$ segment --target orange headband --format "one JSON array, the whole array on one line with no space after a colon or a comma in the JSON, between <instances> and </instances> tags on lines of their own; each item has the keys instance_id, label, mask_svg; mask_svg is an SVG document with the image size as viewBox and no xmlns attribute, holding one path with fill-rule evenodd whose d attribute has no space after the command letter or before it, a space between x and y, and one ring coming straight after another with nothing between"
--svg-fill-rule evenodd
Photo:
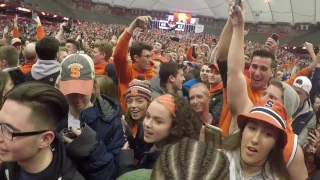
<instances>
[{"instance_id":1,"label":"orange headband","mask_svg":"<svg viewBox=\"0 0 320 180\"><path fill-rule=\"evenodd\" d=\"M154 100L160 103L165 106L174 117L176 117L175 111L176 107L174 100L174 97L173 99L172 95L167 94L165 95L160 96Z\"/></svg>"}]
</instances>

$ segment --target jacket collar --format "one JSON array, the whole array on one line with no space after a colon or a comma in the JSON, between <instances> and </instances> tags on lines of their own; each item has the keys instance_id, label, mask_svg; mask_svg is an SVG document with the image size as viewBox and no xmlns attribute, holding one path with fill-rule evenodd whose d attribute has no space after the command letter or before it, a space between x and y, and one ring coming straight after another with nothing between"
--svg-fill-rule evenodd
<instances>
[{"instance_id":1,"label":"jacket collar","mask_svg":"<svg viewBox=\"0 0 320 180\"><path fill-rule=\"evenodd\" d=\"M101 95L97 97L97 101L96 102L93 106L81 112L80 119L81 123L87 123L87 124L91 123L97 119L100 118L106 122L109 122L117 116L119 115L120 109L119 105L114 101L106 96L102 95Z\"/></svg>"}]
</instances>

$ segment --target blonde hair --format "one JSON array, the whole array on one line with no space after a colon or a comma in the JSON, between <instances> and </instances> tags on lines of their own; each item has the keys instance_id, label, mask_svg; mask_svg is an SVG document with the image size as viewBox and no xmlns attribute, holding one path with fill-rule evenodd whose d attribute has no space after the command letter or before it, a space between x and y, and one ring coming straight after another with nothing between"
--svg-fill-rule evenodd
<instances>
[{"instance_id":1,"label":"blonde hair","mask_svg":"<svg viewBox=\"0 0 320 180\"><path fill-rule=\"evenodd\" d=\"M206 93L207 93L208 97L210 97L211 96L209 91L207 87L204 83L198 83L194 84L193 86L191 86L190 90L196 88L200 87L204 88Z\"/></svg>"}]
</instances>

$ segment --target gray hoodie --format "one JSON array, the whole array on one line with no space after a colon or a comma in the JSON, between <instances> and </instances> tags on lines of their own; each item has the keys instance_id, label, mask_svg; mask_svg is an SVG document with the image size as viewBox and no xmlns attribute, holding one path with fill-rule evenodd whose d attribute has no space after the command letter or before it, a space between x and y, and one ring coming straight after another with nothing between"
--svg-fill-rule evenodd
<instances>
[{"instance_id":1,"label":"gray hoodie","mask_svg":"<svg viewBox=\"0 0 320 180\"><path fill-rule=\"evenodd\" d=\"M39 59L33 66L31 70L31 73L32 77L36 80L40 80L48 76L58 72L60 71L60 63L56 60L41 60Z\"/></svg>"},{"instance_id":2,"label":"gray hoodie","mask_svg":"<svg viewBox=\"0 0 320 180\"><path fill-rule=\"evenodd\" d=\"M294 89L288 84L284 82L282 82L282 84L284 88L283 99L284 103L284 107L285 107L287 111L287 115L290 119L291 118L293 114L297 111L298 108L300 103L300 99L298 95Z\"/></svg>"},{"instance_id":3,"label":"gray hoodie","mask_svg":"<svg viewBox=\"0 0 320 180\"><path fill-rule=\"evenodd\" d=\"M152 99L154 99L162 95L168 94L167 89L165 87L161 87L160 84L160 78L158 75L154 77L150 80L151 87L151 91ZM179 96L183 97L183 94L181 90L178 91Z\"/></svg>"}]
</instances>

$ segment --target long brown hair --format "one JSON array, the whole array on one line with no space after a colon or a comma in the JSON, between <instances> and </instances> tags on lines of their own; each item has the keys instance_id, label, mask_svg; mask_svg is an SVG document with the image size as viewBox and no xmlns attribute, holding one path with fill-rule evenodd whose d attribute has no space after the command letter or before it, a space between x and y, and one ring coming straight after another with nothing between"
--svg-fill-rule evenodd
<instances>
[{"instance_id":1,"label":"long brown hair","mask_svg":"<svg viewBox=\"0 0 320 180\"><path fill-rule=\"evenodd\" d=\"M3 92L5 88L8 81L9 79L10 81L10 77L9 73L2 71L0 71L0 96L1 94L0 99L0 108L1 110L4 102L4 96Z\"/></svg>"},{"instance_id":2,"label":"long brown hair","mask_svg":"<svg viewBox=\"0 0 320 180\"><path fill-rule=\"evenodd\" d=\"M276 141L275 147L269 152L267 160L270 164L271 171L273 176L274 174L277 178L285 180L289 179L289 176L286 168L286 164L284 160L284 155L283 157L284 150L281 141ZM243 129L241 129L240 132L226 136L223 141L223 149L229 151L235 151L242 146L241 145L241 144ZM266 163L265 163L262 168L262 175L263 179L274 179L274 177L268 177L266 173ZM283 137L279 136L278 139L282 138Z\"/></svg>"}]
</instances>

